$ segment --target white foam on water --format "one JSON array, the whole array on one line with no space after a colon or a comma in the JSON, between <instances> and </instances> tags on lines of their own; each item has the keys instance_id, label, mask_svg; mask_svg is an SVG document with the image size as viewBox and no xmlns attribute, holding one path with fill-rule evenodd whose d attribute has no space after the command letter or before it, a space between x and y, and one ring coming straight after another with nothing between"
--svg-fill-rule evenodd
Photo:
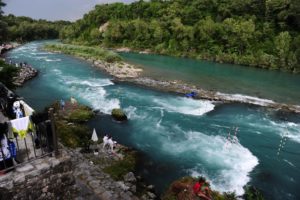
<instances>
[{"instance_id":1,"label":"white foam on water","mask_svg":"<svg viewBox=\"0 0 300 200\"><path fill-rule=\"evenodd\" d=\"M120 101L117 99L109 99L107 96L106 91L103 86L113 85L113 83L108 79L103 79L91 78L87 80L85 78L84 80L76 77L68 76L60 76L61 80L60 82L65 86L62 86L64 90L68 90L74 97L79 98L86 102L90 106L94 109L100 110L102 112L106 114L111 114L112 109L116 108L120 108Z\"/></svg>"},{"instance_id":2,"label":"white foam on water","mask_svg":"<svg viewBox=\"0 0 300 200\"><path fill-rule=\"evenodd\" d=\"M155 99L154 98L154 102L160 106L161 106L166 110L170 112L175 112L188 115L200 116L213 110L214 110L214 104L212 104L212 102L204 100L196 100L188 98L182 97L173 97L175 98Z\"/></svg>"},{"instance_id":3,"label":"white foam on water","mask_svg":"<svg viewBox=\"0 0 300 200\"><path fill-rule=\"evenodd\" d=\"M90 78L88 80L84 80L77 78L68 76L64 76L64 82L65 80L66 84L71 85L84 86L93 88L94 87L102 87L112 85L114 85L115 84L108 79Z\"/></svg>"},{"instance_id":4,"label":"white foam on water","mask_svg":"<svg viewBox=\"0 0 300 200\"><path fill-rule=\"evenodd\" d=\"M47 56L36 56L35 59L40 60L44 60L48 58Z\"/></svg>"},{"instance_id":5,"label":"white foam on water","mask_svg":"<svg viewBox=\"0 0 300 200\"><path fill-rule=\"evenodd\" d=\"M135 119L139 118L137 114L136 115L137 108L133 106L130 106L124 109L124 110L129 120L130 119Z\"/></svg>"},{"instance_id":6,"label":"white foam on water","mask_svg":"<svg viewBox=\"0 0 300 200\"><path fill-rule=\"evenodd\" d=\"M215 92L217 93L215 94L223 98L222 99L230 101L234 101L248 103L262 106L266 106L271 104L275 104L275 102L271 100L267 99L264 99L256 97L246 95L238 94L228 94L219 92Z\"/></svg>"},{"instance_id":7,"label":"white foam on water","mask_svg":"<svg viewBox=\"0 0 300 200\"><path fill-rule=\"evenodd\" d=\"M58 69L53 69L52 71L57 75L62 75L62 71Z\"/></svg>"},{"instance_id":8,"label":"white foam on water","mask_svg":"<svg viewBox=\"0 0 300 200\"><path fill-rule=\"evenodd\" d=\"M98 109L102 112L106 114L111 114L111 111L115 108L120 108L120 101L117 99L110 99L106 98L106 93L105 89L101 87L96 87L98 88L87 88L81 92L80 91L79 97L86 100L91 105L93 109Z\"/></svg>"},{"instance_id":9,"label":"white foam on water","mask_svg":"<svg viewBox=\"0 0 300 200\"><path fill-rule=\"evenodd\" d=\"M274 132L281 136L284 135L286 135L287 138L292 140L295 142L300 143L300 124L298 124L291 122L280 122L280 123L270 120L269 123L270 128L274 129Z\"/></svg>"},{"instance_id":10,"label":"white foam on water","mask_svg":"<svg viewBox=\"0 0 300 200\"><path fill-rule=\"evenodd\" d=\"M164 112L162 108L160 111L161 115L161 117L157 123L156 126L157 128L161 126L161 122L162 122L164 116Z\"/></svg>"},{"instance_id":11,"label":"white foam on water","mask_svg":"<svg viewBox=\"0 0 300 200\"><path fill-rule=\"evenodd\" d=\"M293 163L285 159L283 160L291 166L294 167L296 167Z\"/></svg>"},{"instance_id":12,"label":"white foam on water","mask_svg":"<svg viewBox=\"0 0 300 200\"><path fill-rule=\"evenodd\" d=\"M250 181L249 174L258 163L258 159L246 148L239 143L232 143L230 147L223 149L226 142L226 138L219 136L211 136L198 132L189 131L185 133L187 139L180 141L165 142L163 146L165 151L180 157L192 159L204 166L212 166L212 172L208 168L206 172L202 169L196 166L191 175L195 175L197 173L201 174L205 173L205 176L210 180L213 189L223 192L234 192L238 195L242 195L244 193L243 186L247 184Z\"/></svg>"},{"instance_id":13,"label":"white foam on water","mask_svg":"<svg viewBox=\"0 0 300 200\"><path fill-rule=\"evenodd\" d=\"M45 61L50 62L58 62L62 60L60 59L52 59L46 58Z\"/></svg>"}]
</instances>

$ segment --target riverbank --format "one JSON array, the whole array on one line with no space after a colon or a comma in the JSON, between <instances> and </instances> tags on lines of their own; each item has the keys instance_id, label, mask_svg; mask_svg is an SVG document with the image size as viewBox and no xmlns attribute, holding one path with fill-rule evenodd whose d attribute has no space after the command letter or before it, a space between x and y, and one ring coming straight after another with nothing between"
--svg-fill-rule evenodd
<instances>
[{"instance_id":1,"label":"riverbank","mask_svg":"<svg viewBox=\"0 0 300 200\"><path fill-rule=\"evenodd\" d=\"M111 54L112 52L103 49L99 50L91 47L88 47L72 45L61 44L59 45L46 45L44 49L61 53L66 53L83 59L91 63L98 68L106 72L111 75L115 78L114 82L128 82L148 87L154 89L169 92L173 92L182 95L189 93L192 91L196 92L198 94L194 98L200 99L204 99L221 102L228 103L234 102L251 104L270 108L290 112L300 113L300 105L292 105L283 103L279 103L272 100L239 94L228 94L217 91L211 91L205 90L194 85L187 84L181 81L177 80L172 81L156 80L149 77L145 77L141 76L142 69L138 68L135 66L124 62L118 59L112 62L103 61L101 58L105 59L105 54ZM115 51L122 52L127 52L132 50L128 48L120 48ZM82 50L87 47L89 49ZM83 50L86 53L82 54ZM144 51L139 53L145 53Z\"/></svg>"},{"instance_id":2,"label":"riverbank","mask_svg":"<svg viewBox=\"0 0 300 200\"><path fill-rule=\"evenodd\" d=\"M74 169L74 175L76 182L76 186L80 197L86 198L105 199L119 199L136 200L140 199L147 200L152 200L157 198L153 190L154 186L150 187L141 181L141 177L137 178L134 174L136 165L137 155L136 151L121 144L115 144L114 151L103 147L102 139L100 137L98 141L91 141L91 131L86 124L88 120L92 119L95 115L91 108L80 104L67 101L63 109L58 102L56 102L50 106L54 108L55 118L55 122L57 129L58 136L62 144L62 148L67 150L68 153L71 157Z\"/></svg>"},{"instance_id":3,"label":"riverbank","mask_svg":"<svg viewBox=\"0 0 300 200\"><path fill-rule=\"evenodd\" d=\"M28 81L32 79L38 75L38 70L36 70L36 69L32 67L27 65L28 66L22 66L18 68L18 72L17 76L13 78L15 80L13 81L14 85L15 85L19 87L23 85L26 81Z\"/></svg>"},{"instance_id":4,"label":"riverbank","mask_svg":"<svg viewBox=\"0 0 300 200\"><path fill-rule=\"evenodd\" d=\"M198 87L184 83L181 81L176 80L172 81L155 80L148 77L142 77L134 79L116 79L112 81L117 82L126 82L144 86L154 89L167 92L171 92L179 94L183 96L188 93L192 91L196 92L196 96L193 98L200 99L206 99L212 101L227 103L232 103L232 102L252 104L254 105L266 107L274 109L279 110L290 112L300 113L300 106L296 105L291 105L282 103L278 103L271 100L254 97L245 95L237 94L227 94L215 91L208 91Z\"/></svg>"},{"instance_id":5,"label":"riverbank","mask_svg":"<svg viewBox=\"0 0 300 200\"><path fill-rule=\"evenodd\" d=\"M45 50L59 53L63 53L71 55L85 60L92 64L96 67L104 71L113 76L121 79L126 78L135 78L139 76L142 71L143 70L127 63L123 62L120 56L114 52L103 49L99 47L91 47L75 45L63 44L49 44L44 46Z\"/></svg>"},{"instance_id":6,"label":"riverbank","mask_svg":"<svg viewBox=\"0 0 300 200\"><path fill-rule=\"evenodd\" d=\"M12 42L7 44L2 44L0 47L0 55L1 55L7 52L8 51L9 51L20 46L21 45L20 43Z\"/></svg>"}]
</instances>

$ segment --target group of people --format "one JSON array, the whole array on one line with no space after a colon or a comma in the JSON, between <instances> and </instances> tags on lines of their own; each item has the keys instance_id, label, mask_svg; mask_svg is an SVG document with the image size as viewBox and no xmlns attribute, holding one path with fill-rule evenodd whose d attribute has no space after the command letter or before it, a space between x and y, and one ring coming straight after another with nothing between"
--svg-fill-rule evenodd
<instances>
[{"instance_id":1,"label":"group of people","mask_svg":"<svg viewBox=\"0 0 300 200\"><path fill-rule=\"evenodd\" d=\"M62 98L60 101L60 108L64 111L65 110L65 106L66 104L64 100ZM71 106L72 105L76 105L77 104L77 100L72 96L70 99Z\"/></svg>"},{"instance_id":2,"label":"group of people","mask_svg":"<svg viewBox=\"0 0 300 200\"><path fill-rule=\"evenodd\" d=\"M105 151L108 147L111 151L112 152L114 152L114 146L115 146L117 142L115 141L113 141L112 137L110 135L106 134L103 138L103 148Z\"/></svg>"},{"instance_id":3,"label":"group of people","mask_svg":"<svg viewBox=\"0 0 300 200\"><path fill-rule=\"evenodd\" d=\"M7 60L9 61L5 61L10 65L15 65L17 67L24 67L31 66L27 64L27 62L13 63L11 59Z\"/></svg>"}]
</instances>

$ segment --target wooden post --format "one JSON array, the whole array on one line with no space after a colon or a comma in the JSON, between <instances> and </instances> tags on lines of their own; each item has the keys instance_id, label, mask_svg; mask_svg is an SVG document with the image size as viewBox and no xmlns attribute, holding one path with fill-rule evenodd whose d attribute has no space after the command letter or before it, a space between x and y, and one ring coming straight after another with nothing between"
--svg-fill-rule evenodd
<instances>
[{"instance_id":1,"label":"wooden post","mask_svg":"<svg viewBox=\"0 0 300 200\"><path fill-rule=\"evenodd\" d=\"M51 121L52 139L53 137L53 146L55 154L55 156L58 156L59 155L58 146L58 141L55 127L53 110L55 109L51 108L50 108L48 112L50 121Z\"/></svg>"}]
</instances>

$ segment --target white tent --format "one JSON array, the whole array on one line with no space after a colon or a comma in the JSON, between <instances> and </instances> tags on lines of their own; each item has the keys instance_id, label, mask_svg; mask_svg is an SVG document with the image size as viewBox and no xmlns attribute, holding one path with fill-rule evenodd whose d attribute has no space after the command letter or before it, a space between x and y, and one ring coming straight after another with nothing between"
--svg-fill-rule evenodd
<instances>
[{"instance_id":1,"label":"white tent","mask_svg":"<svg viewBox=\"0 0 300 200\"><path fill-rule=\"evenodd\" d=\"M94 128L91 140L95 142L99 141L98 140L98 138L95 128Z\"/></svg>"}]
</instances>

